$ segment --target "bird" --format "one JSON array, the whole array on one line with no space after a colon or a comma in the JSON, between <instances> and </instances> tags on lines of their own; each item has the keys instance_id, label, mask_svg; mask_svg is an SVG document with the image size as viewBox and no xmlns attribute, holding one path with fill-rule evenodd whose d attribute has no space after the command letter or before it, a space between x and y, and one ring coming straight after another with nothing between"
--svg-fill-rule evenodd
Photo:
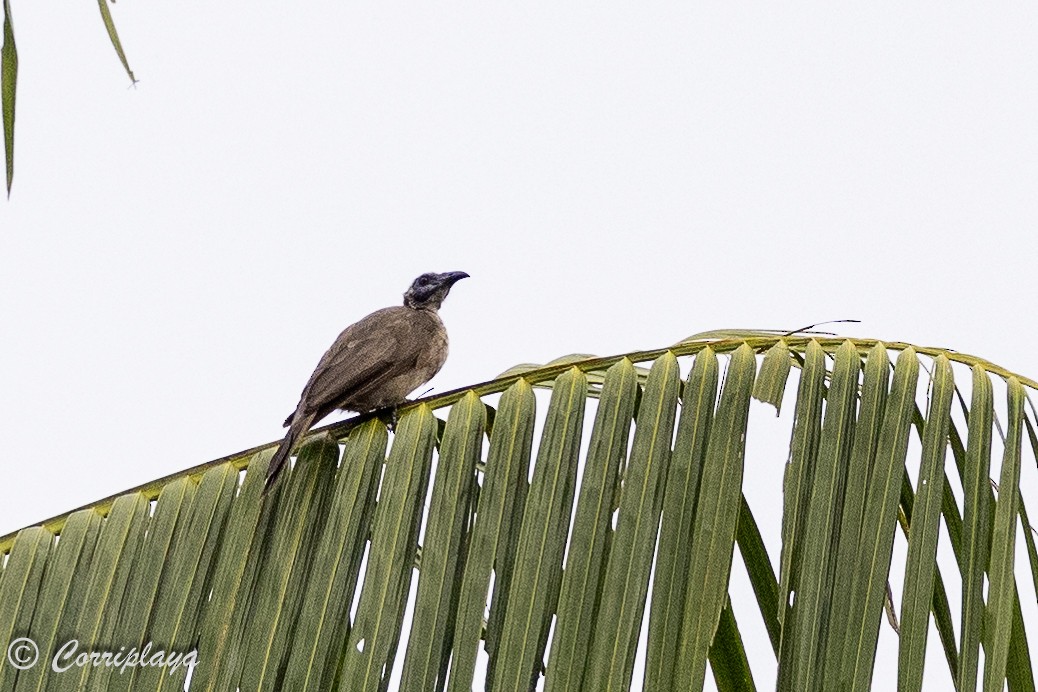
<instances>
[{"instance_id":1,"label":"bird","mask_svg":"<svg viewBox=\"0 0 1038 692\"><path fill-rule=\"evenodd\" d=\"M283 422L288 431L268 465L265 492L272 487L301 437L317 422L336 410L364 413L395 407L405 401L408 394L429 381L443 366L448 354L448 336L438 311L454 284L470 275L460 270L442 273L424 273L415 279L403 296L403 304L378 310L344 329L323 356L303 389L295 411Z\"/></svg>"}]
</instances>

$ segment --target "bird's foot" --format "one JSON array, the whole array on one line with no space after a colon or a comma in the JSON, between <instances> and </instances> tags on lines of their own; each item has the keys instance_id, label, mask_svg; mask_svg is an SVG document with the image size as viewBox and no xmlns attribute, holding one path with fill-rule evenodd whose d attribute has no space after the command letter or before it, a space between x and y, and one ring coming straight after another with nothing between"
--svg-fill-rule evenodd
<instances>
[{"instance_id":1,"label":"bird's foot","mask_svg":"<svg viewBox=\"0 0 1038 692\"><path fill-rule=\"evenodd\" d=\"M392 432L395 432L395 428L398 421L398 411L396 406L391 406L380 409L375 412L376 417L385 424L388 429Z\"/></svg>"}]
</instances>

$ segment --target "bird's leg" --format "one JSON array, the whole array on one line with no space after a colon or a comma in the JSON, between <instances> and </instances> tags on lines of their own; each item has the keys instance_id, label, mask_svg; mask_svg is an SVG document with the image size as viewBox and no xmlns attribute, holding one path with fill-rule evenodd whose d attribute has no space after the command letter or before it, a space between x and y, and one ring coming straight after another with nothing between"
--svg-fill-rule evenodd
<instances>
[{"instance_id":1,"label":"bird's leg","mask_svg":"<svg viewBox=\"0 0 1038 692\"><path fill-rule=\"evenodd\" d=\"M396 406L389 406L377 410L375 414L378 419L384 423L391 432L395 432L395 428L398 421L398 411Z\"/></svg>"}]
</instances>

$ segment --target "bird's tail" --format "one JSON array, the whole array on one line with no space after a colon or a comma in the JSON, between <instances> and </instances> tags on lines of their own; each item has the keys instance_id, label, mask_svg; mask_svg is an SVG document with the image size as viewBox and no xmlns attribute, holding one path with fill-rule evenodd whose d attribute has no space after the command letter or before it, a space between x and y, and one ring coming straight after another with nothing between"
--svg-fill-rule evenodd
<instances>
[{"instance_id":1,"label":"bird's tail","mask_svg":"<svg viewBox=\"0 0 1038 692\"><path fill-rule=\"evenodd\" d=\"M264 495L272 488L285 465L286 465L296 444L301 436L306 432L313 418L309 416L301 416L294 419L289 429L270 462L268 467L264 490Z\"/></svg>"}]
</instances>

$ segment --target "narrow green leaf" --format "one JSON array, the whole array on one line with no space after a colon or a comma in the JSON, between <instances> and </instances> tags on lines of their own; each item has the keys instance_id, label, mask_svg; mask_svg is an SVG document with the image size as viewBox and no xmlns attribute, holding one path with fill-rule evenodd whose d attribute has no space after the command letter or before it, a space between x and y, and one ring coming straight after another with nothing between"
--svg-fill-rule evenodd
<instances>
[{"instance_id":1,"label":"narrow green leaf","mask_svg":"<svg viewBox=\"0 0 1038 692\"><path fill-rule=\"evenodd\" d=\"M180 478L165 487L157 500L140 553L136 557L136 564L124 599L119 610L118 623L111 641L141 649L147 642L153 606L159 597L163 569L172 564L169 558L175 539L175 530L182 514L187 512L195 495L197 484L189 478ZM135 670L113 675L113 667L102 666L91 669L85 689L100 689L128 690ZM169 642L153 642L164 647Z\"/></svg>"},{"instance_id":2,"label":"narrow green leaf","mask_svg":"<svg viewBox=\"0 0 1038 692\"><path fill-rule=\"evenodd\" d=\"M992 385L986 371L979 365L972 370L972 395L968 423L966 459L963 478L964 500L962 547L960 558L960 571L963 579L958 686L960 692L972 692L976 689L984 611L984 579L990 553L990 467L993 409Z\"/></svg>"},{"instance_id":3,"label":"narrow green leaf","mask_svg":"<svg viewBox=\"0 0 1038 692\"><path fill-rule=\"evenodd\" d=\"M136 562L148 525L149 502L140 493L130 493L116 499L109 514L105 519L87 572L76 577L89 580L74 630L74 638L84 648L113 641L120 606L128 590L131 574L138 566ZM50 689L77 691L90 689L86 681L90 669L75 667L50 677Z\"/></svg>"},{"instance_id":4,"label":"narrow green leaf","mask_svg":"<svg viewBox=\"0 0 1038 692\"><path fill-rule=\"evenodd\" d=\"M713 641L710 648L709 661L718 692L754 692L756 688L740 632L732 610L730 600L726 600Z\"/></svg>"},{"instance_id":5,"label":"narrow green leaf","mask_svg":"<svg viewBox=\"0 0 1038 692\"><path fill-rule=\"evenodd\" d=\"M934 622L949 668L950 675L953 680L957 679L959 663L955 635L950 606L940 569L935 566L933 582L933 595L931 608L934 616Z\"/></svg>"},{"instance_id":6,"label":"narrow green leaf","mask_svg":"<svg viewBox=\"0 0 1038 692\"><path fill-rule=\"evenodd\" d=\"M586 381L583 373L573 367L556 380L538 452L534 475L525 508L515 564L522 566L513 575L498 657L494 670L494 690L528 690L540 674L548 624L557 602L563 553L569 524L584 412Z\"/></svg>"},{"instance_id":7,"label":"narrow green leaf","mask_svg":"<svg viewBox=\"0 0 1038 692\"><path fill-rule=\"evenodd\" d=\"M337 473L336 488L306 589L285 675L284 690L323 690L332 687L349 623L349 612L365 547L388 440L387 428L378 420L370 420L353 430L345 443L343 460Z\"/></svg>"},{"instance_id":8,"label":"narrow green leaf","mask_svg":"<svg viewBox=\"0 0 1038 692\"><path fill-rule=\"evenodd\" d=\"M312 561L326 519L339 453L338 443L326 433L308 439L301 449L297 463L283 488L264 501L273 503L275 515L263 534L259 553L262 563L253 586L246 632L262 631L261 635L248 637L246 651L251 664L243 670L242 686L252 689L279 689L288 646L295 626L305 585L311 572Z\"/></svg>"},{"instance_id":9,"label":"narrow green leaf","mask_svg":"<svg viewBox=\"0 0 1038 692\"><path fill-rule=\"evenodd\" d=\"M422 561L415 607L400 686L404 689L442 689L449 656L460 573L458 562L468 518L476 463L480 456L485 423L484 406L477 396L471 392L452 407L443 438L429 510L429 518L423 543Z\"/></svg>"},{"instance_id":10,"label":"narrow green leaf","mask_svg":"<svg viewBox=\"0 0 1038 692\"><path fill-rule=\"evenodd\" d=\"M659 546L650 613L645 681L645 689L671 689L685 606L695 511L703 463L707 448L717 395L719 375L717 357L712 349L706 348L697 355L683 389L682 409L664 495Z\"/></svg>"},{"instance_id":11,"label":"narrow green leaf","mask_svg":"<svg viewBox=\"0 0 1038 692\"><path fill-rule=\"evenodd\" d=\"M265 500L276 503L276 515L264 536L261 550L262 564L254 584L247 625L246 657L249 662L242 670L241 688L252 690L280 690L282 685L283 668L315 551L327 513L339 452L338 444L326 434L308 439L301 448L298 460L281 491L272 494Z\"/></svg>"},{"instance_id":12,"label":"narrow green leaf","mask_svg":"<svg viewBox=\"0 0 1038 692\"><path fill-rule=\"evenodd\" d=\"M791 612L787 617L782 639L778 685L780 689L811 690L821 689L823 673L821 663L826 655L825 642L833 578L831 561L832 548L836 545L839 528L837 524L843 500L842 494L848 461L852 448L856 393L861 364L859 354L851 342L845 342L837 352L826 403L825 416L821 432L813 483L810 490L802 534L803 538L801 572L797 580L799 584Z\"/></svg>"},{"instance_id":13,"label":"narrow green leaf","mask_svg":"<svg viewBox=\"0 0 1038 692\"><path fill-rule=\"evenodd\" d=\"M1025 543L1033 584L1037 594L1038 592L1038 550L1036 546L1033 527L1030 523L1024 500L1022 489L1017 501L1018 505ZM1025 415L1024 419L1032 456L1038 461L1038 435L1029 418Z\"/></svg>"},{"instance_id":14,"label":"narrow green leaf","mask_svg":"<svg viewBox=\"0 0 1038 692\"><path fill-rule=\"evenodd\" d=\"M908 540L908 549L902 598L898 677L899 690L919 690L922 686L929 618L932 603L941 507L943 499L944 474L943 469L946 455L952 396L954 388L953 374L948 359L942 355L935 360L929 409L923 434L921 458Z\"/></svg>"},{"instance_id":15,"label":"narrow green leaf","mask_svg":"<svg viewBox=\"0 0 1038 692\"><path fill-rule=\"evenodd\" d=\"M45 567L55 539L51 532L41 527L30 527L19 532L0 581L0 670L0 689L13 689L19 671L14 662L24 665L46 665L51 655L49 651L41 651L35 642L22 639L28 635Z\"/></svg>"},{"instance_id":16,"label":"narrow green leaf","mask_svg":"<svg viewBox=\"0 0 1038 692\"><path fill-rule=\"evenodd\" d=\"M985 621L985 641L991 644L985 648L984 687L989 690L1001 687L1006 674L1006 664L1011 638L1015 597L1014 562L1021 459L1021 444L1024 392L1017 378L1009 378L1008 383L1008 424L992 533L989 583Z\"/></svg>"},{"instance_id":17,"label":"narrow green leaf","mask_svg":"<svg viewBox=\"0 0 1038 692\"><path fill-rule=\"evenodd\" d=\"M503 634L513 574L516 570L516 559L525 509L530 487L530 468L532 456L533 421L530 420L529 440L523 438L525 447L511 452L521 454L520 462L511 465L511 470L506 476L508 488L504 495L504 505L502 509L502 522L495 551L493 592L485 633L485 649L489 657L486 675L487 689L493 689L493 682ZM516 384L523 388L516 392L521 396L524 408L529 407L528 415L535 416L536 402L525 381L517 381Z\"/></svg>"},{"instance_id":18,"label":"narrow green leaf","mask_svg":"<svg viewBox=\"0 0 1038 692\"><path fill-rule=\"evenodd\" d=\"M789 458L785 468L783 487L782 546L779 571L781 601L778 616L780 623L784 623L790 607L792 593L798 588L797 579L800 572L800 552L802 544L800 537L812 482L821 427L822 407L825 395L826 360L824 352L815 340L807 344L798 391Z\"/></svg>"},{"instance_id":19,"label":"narrow green leaf","mask_svg":"<svg viewBox=\"0 0 1038 692\"><path fill-rule=\"evenodd\" d=\"M952 487L949 475L946 471L944 479L944 489L941 510L945 525L949 535L949 542L953 549L957 564L961 564L961 557L963 538L963 528L962 519L956 503L956 495ZM951 419L949 430L949 443L961 487L963 483L965 463L965 448L962 442L954 419ZM949 518L953 513L956 519L954 526Z\"/></svg>"},{"instance_id":20,"label":"narrow green leaf","mask_svg":"<svg viewBox=\"0 0 1038 692\"><path fill-rule=\"evenodd\" d=\"M100 12L108 35L120 61L133 84L137 82L132 71L129 66L119 38L109 9L107 5L108 0L98 0Z\"/></svg>"},{"instance_id":21,"label":"narrow green leaf","mask_svg":"<svg viewBox=\"0 0 1038 692\"><path fill-rule=\"evenodd\" d=\"M1033 526L1030 524L1024 501L1023 495L1021 491L1017 500L1020 513L1021 526L1025 542L1030 567L1032 576L1032 582L1038 594L1038 548L1035 543Z\"/></svg>"},{"instance_id":22,"label":"narrow green leaf","mask_svg":"<svg viewBox=\"0 0 1038 692\"><path fill-rule=\"evenodd\" d=\"M526 482L530 461L534 425L535 401L531 386L525 380L519 380L502 396L499 408L495 416L486 466L485 481L480 495L460 592L448 691L453 692L471 691L491 576L495 561L502 565L506 556L498 554L499 546L506 546L512 514L510 505ZM498 594L495 588L495 601L505 601L504 593ZM603 405L607 398L608 385L603 391ZM493 627L487 626L488 642Z\"/></svg>"},{"instance_id":23,"label":"narrow green leaf","mask_svg":"<svg viewBox=\"0 0 1038 692\"><path fill-rule=\"evenodd\" d=\"M269 449L253 456L237 496L232 502L226 527L222 535L215 558L211 585L212 595L199 617L199 665L194 671L191 687L192 692L220 692L238 687L245 651L245 627L249 603L257 571L262 568L262 538L275 514L273 501L266 501L262 496L267 469L274 450Z\"/></svg>"},{"instance_id":24,"label":"narrow green leaf","mask_svg":"<svg viewBox=\"0 0 1038 692\"><path fill-rule=\"evenodd\" d=\"M209 580L215 547L224 528L238 480L238 472L231 463L208 470L200 480L192 502L177 525L174 545L162 574L160 588L153 606L151 620L146 639L157 647L184 654L196 646L198 613L208 598ZM146 667L123 671L118 677L131 679L127 689L182 690L189 669L182 665L175 668Z\"/></svg>"},{"instance_id":25,"label":"narrow green leaf","mask_svg":"<svg viewBox=\"0 0 1038 692\"><path fill-rule=\"evenodd\" d=\"M825 685L832 690L839 683L842 659L840 653L851 630L851 605L855 579L858 572L859 544L869 475L873 466L888 394L890 362L884 344L878 343L870 350L865 363L858 414L855 424L854 445L846 479L834 576L833 597L829 615L829 642L827 647L831 654L825 657Z\"/></svg>"},{"instance_id":26,"label":"narrow green leaf","mask_svg":"<svg viewBox=\"0 0 1038 692\"><path fill-rule=\"evenodd\" d=\"M776 659L780 651L781 629L778 619L779 586L767 550L758 527L744 495L741 499L740 515L736 540L769 637Z\"/></svg>"},{"instance_id":27,"label":"narrow green leaf","mask_svg":"<svg viewBox=\"0 0 1038 692\"><path fill-rule=\"evenodd\" d=\"M952 617L943 578L939 567L935 563L932 586L932 599L929 607L934 617L934 621L949 668L950 677L955 681L958 676L958 653L956 647L956 639ZM915 495L907 468L902 476L902 483L900 505L901 511L898 522L904 536L908 541L915 502ZM943 489L941 508L950 535L961 535L961 521L948 478L945 473L942 480ZM917 406L913 416L913 424L922 439L924 432L925 423L922 413ZM957 542L959 538L950 540L955 558L959 557L960 547ZM888 618L892 615L893 602L888 602ZM949 420L949 440L953 429L953 421ZM888 592L888 601L891 597Z\"/></svg>"},{"instance_id":28,"label":"narrow green leaf","mask_svg":"<svg viewBox=\"0 0 1038 692\"><path fill-rule=\"evenodd\" d=\"M897 357L892 386L877 447L875 464L870 474L859 545L859 557L849 617L849 630L843 657L842 684L849 685L852 690L866 690L870 688L892 550L902 480L918 380L918 359L913 348L907 348Z\"/></svg>"},{"instance_id":29,"label":"narrow green leaf","mask_svg":"<svg viewBox=\"0 0 1038 692\"><path fill-rule=\"evenodd\" d=\"M371 543L357 613L345 653L341 689L358 690L378 690L390 676L412 576L419 529L429 478L437 424L435 417L426 405L406 411L399 421L387 462L378 504L373 519Z\"/></svg>"},{"instance_id":30,"label":"narrow green leaf","mask_svg":"<svg viewBox=\"0 0 1038 692\"><path fill-rule=\"evenodd\" d=\"M785 341L781 340L767 351L763 360L755 383L753 396L759 401L770 404L775 407L776 415L779 415L791 366L791 358L789 348Z\"/></svg>"},{"instance_id":31,"label":"narrow green leaf","mask_svg":"<svg viewBox=\"0 0 1038 692\"><path fill-rule=\"evenodd\" d=\"M76 636L73 628L82 604L82 597L87 580L83 577L87 571L102 523L102 516L92 508L70 514L47 564L29 635L38 646L44 659L63 644ZM48 675L52 675L51 666L45 663L21 671L18 675L17 690L45 690Z\"/></svg>"},{"instance_id":32,"label":"narrow green leaf","mask_svg":"<svg viewBox=\"0 0 1038 692\"><path fill-rule=\"evenodd\" d=\"M609 533L620 470L626 457L629 436L638 388L636 370L626 358L611 367L605 379L588 448L566 564L561 583L557 619L545 679L545 692L581 689L592 638L603 570L609 546Z\"/></svg>"},{"instance_id":33,"label":"narrow green leaf","mask_svg":"<svg viewBox=\"0 0 1038 692\"><path fill-rule=\"evenodd\" d=\"M933 595L931 605L934 622L948 665L948 670L953 681L958 679L959 662L955 629L943 577L939 566L935 565L933 581ZM947 474L942 481L944 487L941 511L950 535L961 535L961 521ZM903 477L901 506L906 520L901 522L903 534L908 537L908 525L911 521L914 494L906 471ZM949 540L954 556L958 561L961 549L957 542L961 540L957 538ZM953 428L954 421L950 421L949 434ZM950 496L952 500L948 502Z\"/></svg>"},{"instance_id":34,"label":"narrow green leaf","mask_svg":"<svg viewBox=\"0 0 1038 692\"><path fill-rule=\"evenodd\" d=\"M642 398L629 463L624 475L616 530L613 535L604 579L600 592L600 608L595 625L595 634L587 665L588 675L585 688L602 691L629 689L653 560L662 502L662 490L669 462L680 384L677 359L669 353L657 359L652 367Z\"/></svg>"},{"instance_id":35,"label":"narrow green leaf","mask_svg":"<svg viewBox=\"0 0 1038 692\"><path fill-rule=\"evenodd\" d=\"M9 0L4 0L3 5L4 14L3 37L3 44L0 50L0 108L2 108L6 165L6 182L8 198L11 191L14 169L14 137L16 92L18 68L18 56L13 31L11 9Z\"/></svg>"},{"instance_id":36,"label":"narrow green leaf","mask_svg":"<svg viewBox=\"0 0 1038 692\"><path fill-rule=\"evenodd\" d=\"M1006 676L1009 692L1035 692L1035 683L1034 676L1026 633L1026 627L1024 622L1018 592L1014 600L1012 632L1006 667Z\"/></svg>"},{"instance_id":37,"label":"narrow green leaf","mask_svg":"<svg viewBox=\"0 0 1038 692\"><path fill-rule=\"evenodd\" d=\"M709 650L726 598L739 513L748 411L756 368L755 354L745 343L733 355L728 367L704 463L699 501L697 506L692 545L696 558L690 563L688 587L675 680L675 689L702 690Z\"/></svg>"}]
</instances>

